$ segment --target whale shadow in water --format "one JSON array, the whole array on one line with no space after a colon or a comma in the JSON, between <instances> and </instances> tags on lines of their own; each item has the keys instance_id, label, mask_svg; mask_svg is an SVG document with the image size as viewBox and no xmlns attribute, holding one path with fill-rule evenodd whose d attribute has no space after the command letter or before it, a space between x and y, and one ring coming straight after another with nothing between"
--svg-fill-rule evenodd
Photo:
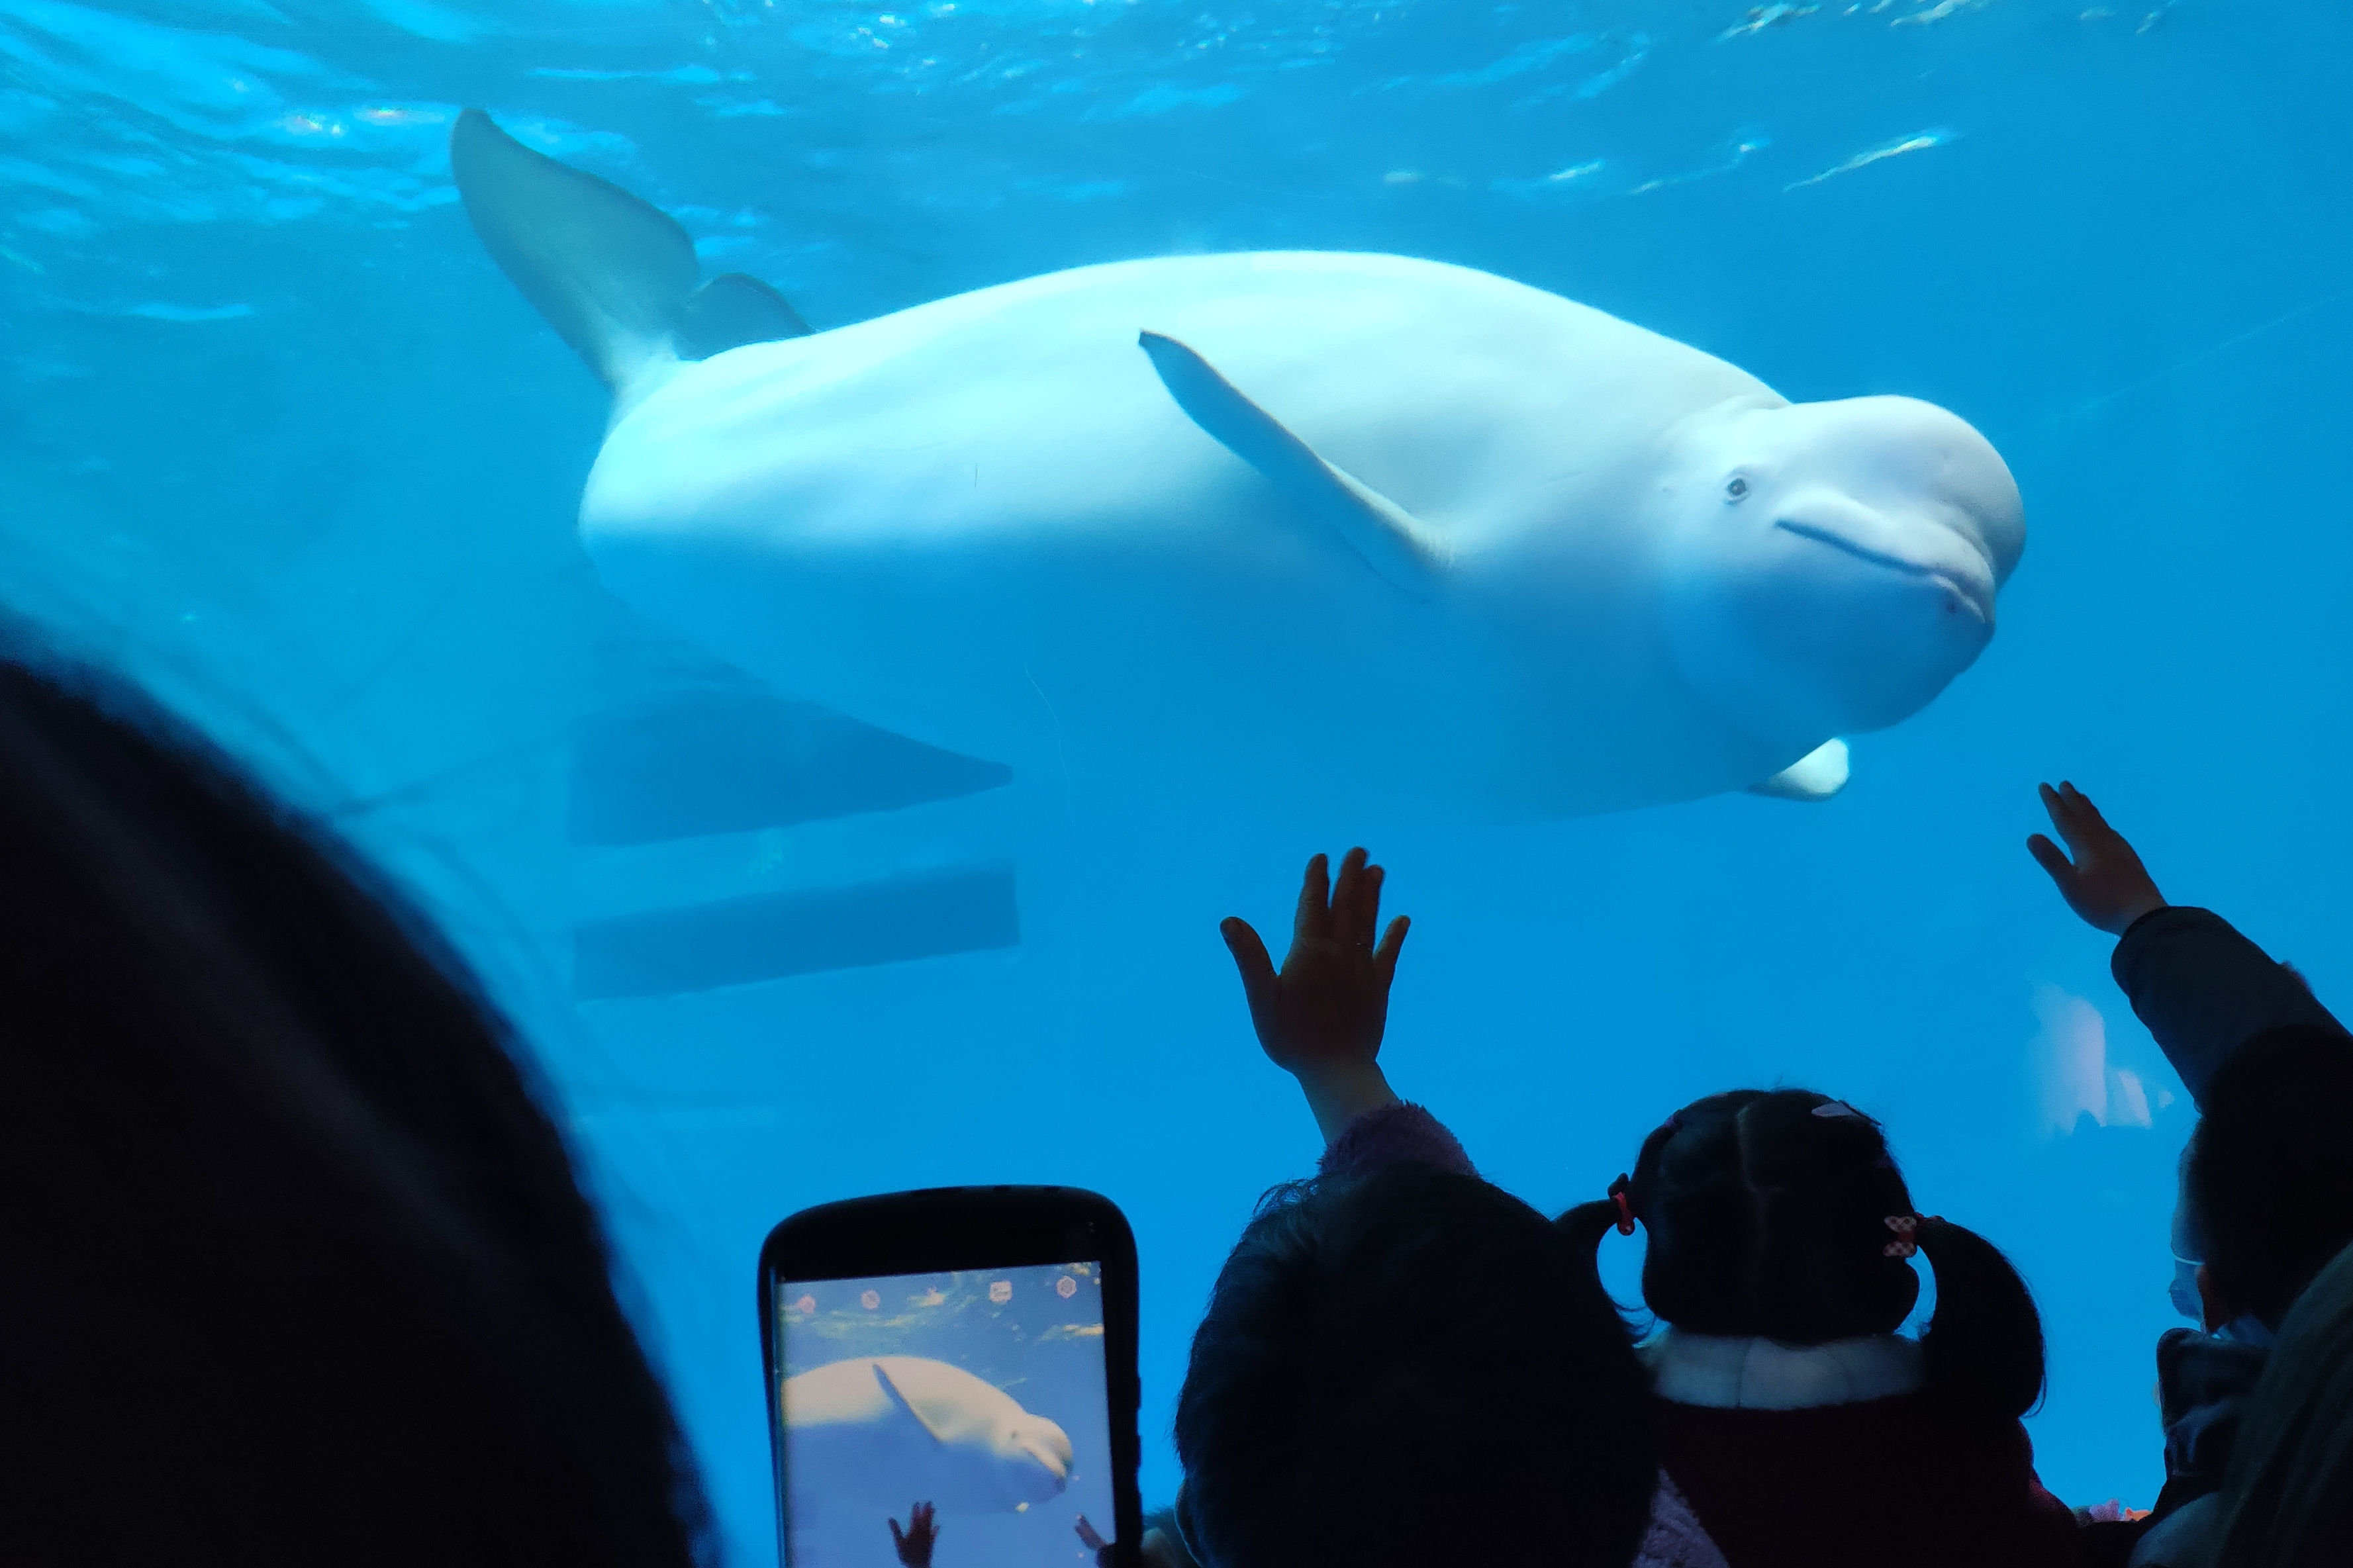
<instances>
[{"instance_id":1,"label":"whale shadow in water","mask_svg":"<svg viewBox=\"0 0 2353 1568\"><path fill-rule=\"evenodd\" d=\"M915 742L810 702L780 697L754 678L684 645L626 636L605 638L596 650L596 683L605 699L575 724L569 758L567 837L576 855L655 847L703 837L789 827L957 799L1002 788L1013 780L1011 768ZM583 1000L659 996L829 971L1018 945L1020 930L1011 861L987 858L973 863L898 869L881 877L643 910L581 922L575 929L574 994Z\"/></svg>"},{"instance_id":2,"label":"whale shadow in water","mask_svg":"<svg viewBox=\"0 0 2353 1568\"><path fill-rule=\"evenodd\" d=\"M794 825L965 796L1000 787L1012 780L1011 768L913 741L815 704L777 698L745 677L738 686L702 685L638 698L589 715L575 731L568 829L575 846L614 847Z\"/></svg>"}]
</instances>

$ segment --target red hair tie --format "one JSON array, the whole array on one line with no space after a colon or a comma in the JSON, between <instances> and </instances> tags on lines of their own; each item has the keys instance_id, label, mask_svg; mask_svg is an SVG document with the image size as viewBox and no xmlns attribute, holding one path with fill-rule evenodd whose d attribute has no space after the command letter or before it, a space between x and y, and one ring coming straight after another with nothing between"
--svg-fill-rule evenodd
<instances>
[{"instance_id":1,"label":"red hair tie","mask_svg":"<svg viewBox=\"0 0 2353 1568\"><path fill-rule=\"evenodd\" d=\"M1915 1214L1885 1216L1883 1223L1894 1235L1894 1238L1883 1246L1883 1255L1890 1258L1908 1258L1917 1252L1917 1231L1923 1218Z\"/></svg>"},{"instance_id":2,"label":"red hair tie","mask_svg":"<svg viewBox=\"0 0 2353 1568\"><path fill-rule=\"evenodd\" d=\"M1610 1185L1607 1192L1619 1211L1615 1227L1620 1235L1633 1236L1636 1226L1630 1201L1630 1184L1628 1176L1621 1173Z\"/></svg>"}]
</instances>

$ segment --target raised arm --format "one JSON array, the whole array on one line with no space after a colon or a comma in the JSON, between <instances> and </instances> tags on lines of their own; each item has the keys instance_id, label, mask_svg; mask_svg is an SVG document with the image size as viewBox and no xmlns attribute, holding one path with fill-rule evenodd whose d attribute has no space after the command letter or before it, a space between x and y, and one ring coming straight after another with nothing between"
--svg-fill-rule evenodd
<instances>
[{"instance_id":1,"label":"raised arm","mask_svg":"<svg viewBox=\"0 0 2353 1568\"><path fill-rule=\"evenodd\" d=\"M2167 904L2133 847L2072 784L2039 786L2043 805L2072 858L2044 835L2033 835L2027 846L2074 911L2089 924L2120 938L2110 964L2115 978L2195 1100L2202 1102L2205 1087L2223 1061L2247 1042L2270 1029L2295 1024L2341 1027L2292 968L2274 961L2221 917L2206 910Z\"/></svg>"}]
</instances>

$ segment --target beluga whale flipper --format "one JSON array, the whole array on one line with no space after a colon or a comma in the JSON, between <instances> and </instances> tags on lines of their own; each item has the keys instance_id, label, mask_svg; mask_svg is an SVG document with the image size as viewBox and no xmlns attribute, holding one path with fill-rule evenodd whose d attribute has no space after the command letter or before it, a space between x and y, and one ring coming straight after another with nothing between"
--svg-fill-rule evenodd
<instances>
[{"instance_id":1,"label":"beluga whale flipper","mask_svg":"<svg viewBox=\"0 0 2353 1568\"><path fill-rule=\"evenodd\" d=\"M1177 405L1203 430L1275 484L1305 510L1327 521L1376 572L1394 584L1420 597L1435 595L1451 554L1446 545L1395 504L1331 465L1240 393L1193 350L1162 334L1145 331L1138 342Z\"/></svg>"},{"instance_id":2,"label":"beluga whale flipper","mask_svg":"<svg viewBox=\"0 0 2353 1568\"><path fill-rule=\"evenodd\" d=\"M929 743L1102 795L1201 815L1226 805L1492 818L1583 814L1741 790L1819 801L1845 783L1848 736L1899 722L1929 702L1983 650L2025 536L2018 488L1989 441L1947 410L1892 395L1793 405L1735 365L1568 300L1471 268L1388 255L1304 251L1173 257L1091 266L998 285L804 335L761 304L701 335L691 249L672 220L634 197L521 147L470 110L452 149L461 194L495 258L616 391L616 414L581 500L580 537L607 586L649 619L791 693ZM1340 736L1377 762L1335 779L1328 753Z\"/></svg>"}]
</instances>

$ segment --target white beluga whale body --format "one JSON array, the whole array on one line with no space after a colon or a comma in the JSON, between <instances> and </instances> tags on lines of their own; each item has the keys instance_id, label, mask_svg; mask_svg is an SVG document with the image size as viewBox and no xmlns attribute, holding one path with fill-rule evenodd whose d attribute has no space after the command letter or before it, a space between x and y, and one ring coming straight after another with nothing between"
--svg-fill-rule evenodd
<instances>
[{"instance_id":1,"label":"white beluga whale body","mask_svg":"<svg viewBox=\"0 0 2353 1568\"><path fill-rule=\"evenodd\" d=\"M696 290L692 248L674 223L624 192L526 151L470 110L452 141L460 190L492 254L617 392L616 416L582 498L580 535L607 584L648 617L794 692L926 742L1128 792L1162 786L1198 802L1359 790L1362 804L1479 816L1567 816L1748 788L1818 799L1845 782L1843 735L1894 724L1929 701L1983 649L2024 535L2018 489L1992 446L1954 414L1903 396L1792 405L1736 366L1567 300L1475 269L1393 256L1302 251L1180 257L1088 267L977 290L813 335L762 285L731 275ZM1370 762L1335 769L1335 747Z\"/></svg>"},{"instance_id":2,"label":"white beluga whale body","mask_svg":"<svg viewBox=\"0 0 2353 1568\"><path fill-rule=\"evenodd\" d=\"M815 1526L835 1512L850 1511L868 1522L876 1545L886 1541L881 1519L916 1501L932 1502L943 1514L1008 1512L1057 1497L1066 1488L1073 1461L1071 1441L1056 1423L1027 1411L1013 1397L958 1366L924 1357L864 1356L828 1363L786 1379L781 1391L787 1441L786 1468L795 1529Z\"/></svg>"}]
</instances>

